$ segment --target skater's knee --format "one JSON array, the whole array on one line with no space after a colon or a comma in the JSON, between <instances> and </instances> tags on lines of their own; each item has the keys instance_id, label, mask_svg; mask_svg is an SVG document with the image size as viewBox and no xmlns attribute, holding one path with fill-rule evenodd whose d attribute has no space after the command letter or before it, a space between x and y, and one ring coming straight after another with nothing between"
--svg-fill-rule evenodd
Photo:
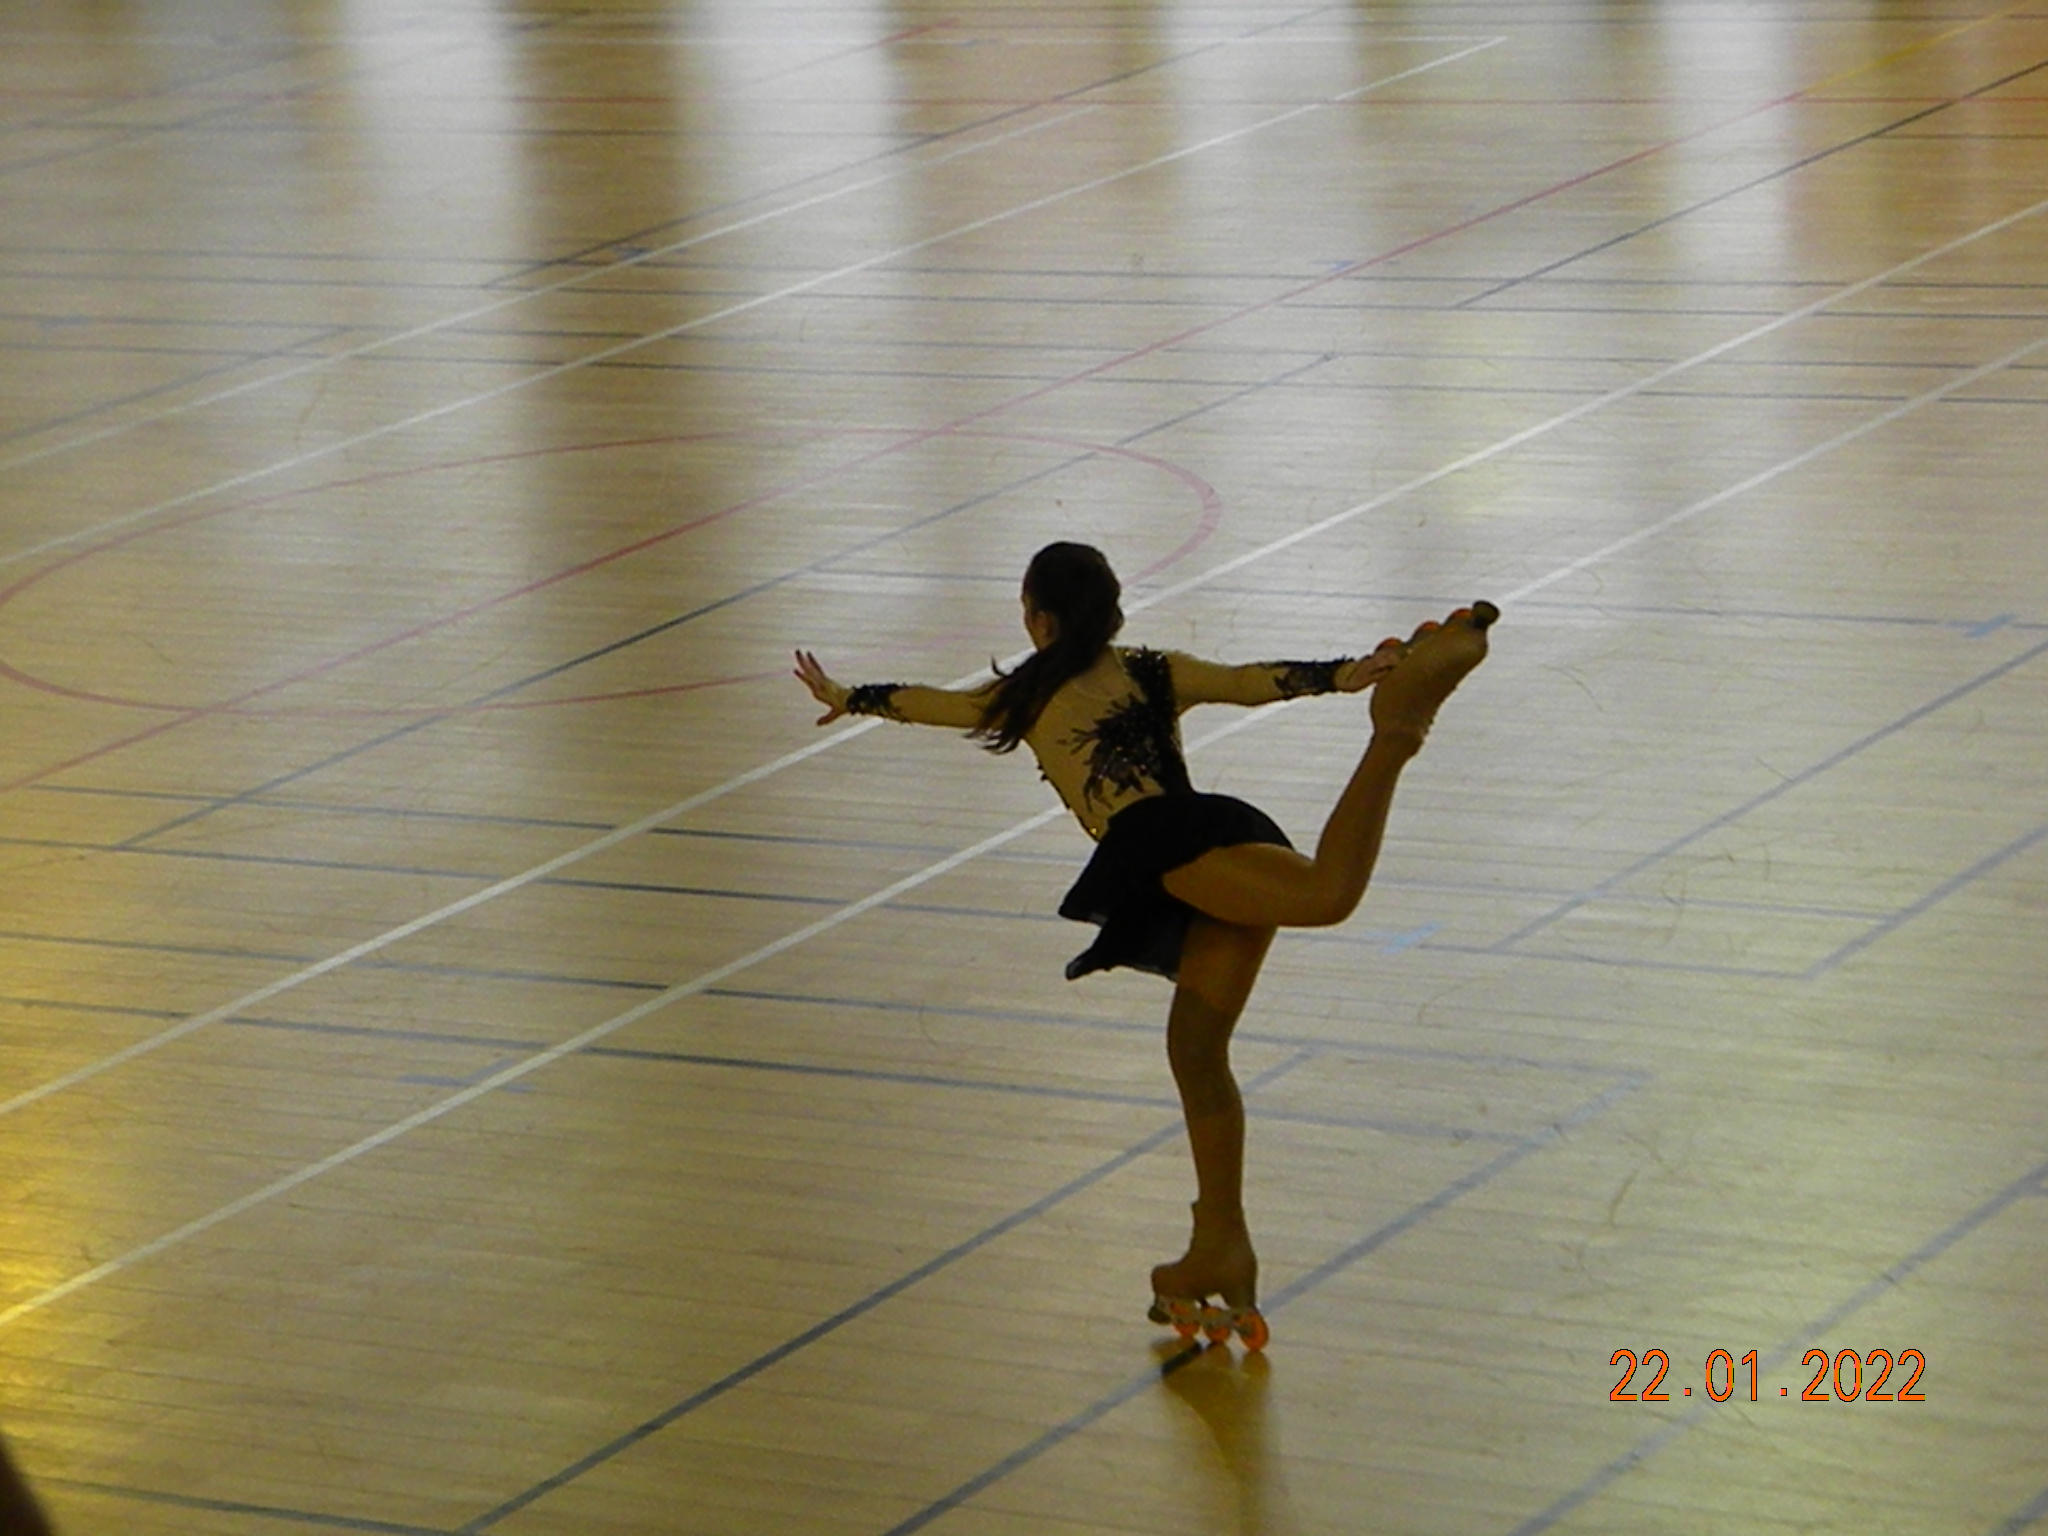
<instances>
[{"instance_id":1,"label":"skater's knee","mask_svg":"<svg viewBox=\"0 0 2048 1536\"><path fill-rule=\"evenodd\" d=\"M1362 898L1364 884L1333 879L1316 885L1306 896L1301 908L1301 914L1294 926L1311 927L1335 926L1344 922L1354 913Z\"/></svg>"}]
</instances>

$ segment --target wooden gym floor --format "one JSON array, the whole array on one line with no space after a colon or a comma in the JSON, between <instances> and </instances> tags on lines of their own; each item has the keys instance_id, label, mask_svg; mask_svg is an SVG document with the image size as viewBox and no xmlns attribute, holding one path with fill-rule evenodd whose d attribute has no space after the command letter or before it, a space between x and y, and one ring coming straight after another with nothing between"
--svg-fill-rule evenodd
<instances>
[{"instance_id":1,"label":"wooden gym floor","mask_svg":"<svg viewBox=\"0 0 2048 1536\"><path fill-rule=\"evenodd\" d=\"M1256 0L163 3L18 0L0 25L0 1421L66 1534L1079 1533L1996 1533L2048 1528L2048 943L2048 8L1983 0ZM1085 934L1051 914L1086 845L1025 763L903 726L818 730L787 655L809 645L847 679L957 679L1021 646L1015 583L1031 550L1060 535L1103 544L1128 578L1132 637L1233 659L1334 654L1484 595L1506 609L1495 647L1404 782L1379 880L1350 925L1281 940L1240 1035L1272 1349L1179 1354L1142 1317L1147 1266L1180 1251L1191 1185L1160 1043L1166 988L1146 976L1060 979ZM1253 797L1309 841L1365 738L1363 700L1189 717L1197 781Z\"/></svg>"}]
</instances>

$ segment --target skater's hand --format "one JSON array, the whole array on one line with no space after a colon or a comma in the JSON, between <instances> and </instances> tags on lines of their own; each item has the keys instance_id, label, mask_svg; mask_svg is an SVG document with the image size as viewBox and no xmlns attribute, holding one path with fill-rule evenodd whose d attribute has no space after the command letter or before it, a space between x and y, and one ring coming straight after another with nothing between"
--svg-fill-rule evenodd
<instances>
[{"instance_id":1,"label":"skater's hand","mask_svg":"<svg viewBox=\"0 0 2048 1536\"><path fill-rule=\"evenodd\" d=\"M827 712L815 722L822 727L845 715L845 706L850 690L834 681L824 670L813 653L798 649L795 653L796 664L794 675L803 682L817 701L827 707Z\"/></svg>"},{"instance_id":2,"label":"skater's hand","mask_svg":"<svg viewBox=\"0 0 2048 1536\"><path fill-rule=\"evenodd\" d=\"M1338 670L1334 679L1338 691L1349 693L1360 692L1371 686L1391 672L1402 657L1405 649L1397 642L1385 642L1372 655L1352 660Z\"/></svg>"}]
</instances>

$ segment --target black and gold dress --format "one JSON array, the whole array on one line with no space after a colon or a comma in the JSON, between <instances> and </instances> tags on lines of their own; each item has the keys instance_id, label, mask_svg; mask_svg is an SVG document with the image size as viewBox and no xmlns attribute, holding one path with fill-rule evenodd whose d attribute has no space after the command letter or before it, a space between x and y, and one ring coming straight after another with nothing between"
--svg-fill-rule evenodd
<instances>
[{"instance_id":1,"label":"black and gold dress","mask_svg":"<svg viewBox=\"0 0 2048 1536\"><path fill-rule=\"evenodd\" d=\"M1112 646L1094 667L1061 685L1024 739L1049 781L1098 846L1059 907L1062 916L1099 926L1097 940L1065 968L1069 979L1120 965L1175 978L1193 909L1164 890L1161 877L1217 847L1262 843L1293 846L1272 817L1241 799L1194 790L1183 758L1178 716L1199 703L1257 705L1334 690L1337 671L1349 660L1221 665L1176 652ZM869 684L851 691L848 712L967 729L979 726L991 685L964 692L905 685Z\"/></svg>"}]
</instances>

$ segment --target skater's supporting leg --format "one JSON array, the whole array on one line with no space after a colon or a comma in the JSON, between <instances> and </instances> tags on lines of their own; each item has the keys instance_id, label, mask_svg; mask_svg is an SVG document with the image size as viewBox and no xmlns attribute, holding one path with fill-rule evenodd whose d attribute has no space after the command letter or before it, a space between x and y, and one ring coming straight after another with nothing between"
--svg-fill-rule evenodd
<instances>
[{"instance_id":1,"label":"skater's supporting leg","mask_svg":"<svg viewBox=\"0 0 2048 1536\"><path fill-rule=\"evenodd\" d=\"M1348 917L1361 899L1377 860L1392 799L1401 771L1420 748L1437 707L1486 654L1485 629L1496 613L1488 604L1477 613L1463 612L1444 626L1429 626L1417 633L1403 662L1377 685L1372 707L1375 733L1324 828L1313 859L1276 845L1250 844L1214 849L1162 878L1166 891L1222 922L1255 927L1331 925Z\"/></svg>"},{"instance_id":2,"label":"skater's supporting leg","mask_svg":"<svg viewBox=\"0 0 2048 1536\"><path fill-rule=\"evenodd\" d=\"M1244 1118L1240 1093L1229 1063L1229 1042L1273 937L1273 929L1239 927L1198 915L1191 924L1168 1020L1167 1050L1189 1131L1200 1203L1222 1214L1241 1215Z\"/></svg>"},{"instance_id":3,"label":"skater's supporting leg","mask_svg":"<svg viewBox=\"0 0 2048 1536\"><path fill-rule=\"evenodd\" d=\"M1196 1298L1220 1293L1230 1306L1250 1306L1256 1299L1257 1262L1244 1219L1242 1189L1245 1121L1240 1093L1229 1063L1229 1041L1273 936L1273 930L1226 924L1198 914L1190 927L1168 1024L1168 1055L1182 1101L1197 1180L1194 1228L1187 1253L1177 1262L1157 1267L1152 1277L1156 1296Z\"/></svg>"}]
</instances>

